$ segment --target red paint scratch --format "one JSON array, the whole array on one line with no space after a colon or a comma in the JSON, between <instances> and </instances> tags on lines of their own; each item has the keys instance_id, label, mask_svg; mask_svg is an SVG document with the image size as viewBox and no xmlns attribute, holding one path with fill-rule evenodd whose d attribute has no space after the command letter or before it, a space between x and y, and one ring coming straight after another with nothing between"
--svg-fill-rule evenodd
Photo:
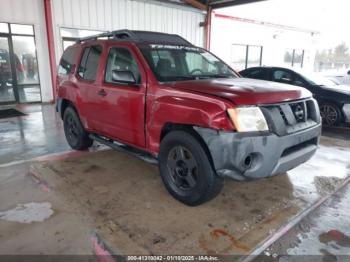
<instances>
[{"instance_id":1,"label":"red paint scratch","mask_svg":"<svg viewBox=\"0 0 350 262\"><path fill-rule=\"evenodd\" d=\"M116 262L115 260L108 250L105 249L102 243L98 240L96 236L92 236L91 239L93 246L93 248L99 262Z\"/></svg>"},{"instance_id":2,"label":"red paint scratch","mask_svg":"<svg viewBox=\"0 0 350 262\"><path fill-rule=\"evenodd\" d=\"M28 175L30 175L39 186L39 187L42 191L47 192L47 193L51 191L46 181L44 181L40 178L39 177L39 176L32 172L29 172Z\"/></svg>"}]
</instances>

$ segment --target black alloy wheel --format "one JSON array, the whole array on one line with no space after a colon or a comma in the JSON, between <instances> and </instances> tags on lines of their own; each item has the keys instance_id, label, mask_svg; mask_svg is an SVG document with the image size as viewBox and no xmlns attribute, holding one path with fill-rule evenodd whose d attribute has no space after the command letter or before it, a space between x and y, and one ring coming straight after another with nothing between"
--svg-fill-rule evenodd
<instances>
[{"instance_id":1,"label":"black alloy wheel","mask_svg":"<svg viewBox=\"0 0 350 262\"><path fill-rule=\"evenodd\" d=\"M324 126L334 126L338 125L341 121L342 117L341 112L337 106L332 104L324 103L326 104L321 104L320 108L320 112Z\"/></svg>"},{"instance_id":2,"label":"black alloy wheel","mask_svg":"<svg viewBox=\"0 0 350 262\"><path fill-rule=\"evenodd\" d=\"M161 141L160 150L158 160L159 168L162 179L167 190L174 198L187 205L192 206L196 206L206 202L212 199L219 194L223 186L224 179L217 175L213 166L210 154L207 149L205 143L198 138L199 135L192 130L176 130L168 133Z\"/></svg>"},{"instance_id":3,"label":"black alloy wheel","mask_svg":"<svg viewBox=\"0 0 350 262\"><path fill-rule=\"evenodd\" d=\"M167 161L168 172L171 174L172 181L176 187L182 190L188 190L192 189L196 186L198 177L198 167L197 163L192 154L188 149L182 146L175 146L170 150Z\"/></svg>"},{"instance_id":4,"label":"black alloy wheel","mask_svg":"<svg viewBox=\"0 0 350 262\"><path fill-rule=\"evenodd\" d=\"M67 137L68 135L67 139L74 142L78 139L79 135L79 130L77 124L78 123L74 120L72 115L68 115L66 119L66 123Z\"/></svg>"},{"instance_id":5,"label":"black alloy wheel","mask_svg":"<svg viewBox=\"0 0 350 262\"><path fill-rule=\"evenodd\" d=\"M84 129L80 121L80 119L77 113L74 108L70 107L68 107L64 112L63 122L64 124L64 128L66 139L68 143L73 149L78 150L84 150L88 148L93 144L93 140L89 138L88 134Z\"/></svg>"}]
</instances>

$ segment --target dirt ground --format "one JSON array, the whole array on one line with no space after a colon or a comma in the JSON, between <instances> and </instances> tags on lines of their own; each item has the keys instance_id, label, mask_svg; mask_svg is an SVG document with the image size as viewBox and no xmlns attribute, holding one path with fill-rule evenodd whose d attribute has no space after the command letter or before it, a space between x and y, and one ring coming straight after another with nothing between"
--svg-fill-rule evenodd
<instances>
[{"instance_id":1,"label":"dirt ground","mask_svg":"<svg viewBox=\"0 0 350 262\"><path fill-rule=\"evenodd\" d=\"M127 154L109 150L64 157L60 159L26 163L0 168L0 254L93 254L92 236L96 233L102 238L114 254L231 254L249 254L255 247L279 228L317 200L321 196L333 192L348 174L349 169L350 149L338 140L327 138L322 141L323 145L312 160L286 174L250 182L237 182L227 179L223 191L215 200L198 207L188 207L174 200L166 191L159 175L157 167ZM29 223L4 220L4 214L9 215L9 211L26 209L28 203L41 204L50 203L49 217Z\"/></svg>"}]
</instances>

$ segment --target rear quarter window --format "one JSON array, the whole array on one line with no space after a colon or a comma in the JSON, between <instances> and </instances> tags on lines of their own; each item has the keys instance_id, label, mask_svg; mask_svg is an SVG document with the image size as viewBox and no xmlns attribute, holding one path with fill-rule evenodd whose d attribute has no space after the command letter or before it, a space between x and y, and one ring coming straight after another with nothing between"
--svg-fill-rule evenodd
<instances>
[{"instance_id":1,"label":"rear quarter window","mask_svg":"<svg viewBox=\"0 0 350 262\"><path fill-rule=\"evenodd\" d=\"M72 71L73 66L76 60L78 49L77 47L70 47L66 49L63 54L59 65L58 72L59 75L67 75L71 73Z\"/></svg>"}]
</instances>

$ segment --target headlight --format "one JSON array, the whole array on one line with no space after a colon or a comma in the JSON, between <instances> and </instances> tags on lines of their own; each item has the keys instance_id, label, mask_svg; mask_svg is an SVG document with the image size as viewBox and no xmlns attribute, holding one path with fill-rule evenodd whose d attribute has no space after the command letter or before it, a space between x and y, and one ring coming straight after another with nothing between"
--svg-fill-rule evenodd
<instances>
[{"instance_id":1,"label":"headlight","mask_svg":"<svg viewBox=\"0 0 350 262\"><path fill-rule=\"evenodd\" d=\"M260 108L256 107L238 107L236 108L228 109L228 113L238 132L242 132L263 131L268 131L269 129L265 118Z\"/></svg>"}]
</instances>

